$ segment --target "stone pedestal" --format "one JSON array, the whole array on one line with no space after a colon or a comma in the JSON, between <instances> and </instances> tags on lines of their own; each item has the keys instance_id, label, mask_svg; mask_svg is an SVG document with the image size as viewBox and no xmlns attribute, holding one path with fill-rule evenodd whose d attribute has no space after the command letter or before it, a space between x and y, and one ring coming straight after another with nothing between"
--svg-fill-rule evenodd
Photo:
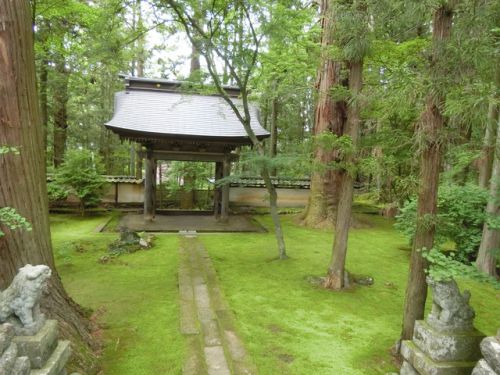
<instances>
[{"instance_id":1,"label":"stone pedestal","mask_svg":"<svg viewBox=\"0 0 500 375\"><path fill-rule=\"evenodd\" d=\"M0 375L29 375L30 371L30 365L29 360L27 357L19 355L17 344L13 341L15 332L14 327L10 324L8 323L0 325Z\"/></svg>"},{"instance_id":2,"label":"stone pedestal","mask_svg":"<svg viewBox=\"0 0 500 375\"><path fill-rule=\"evenodd\" d=\"M31 375L60 375L65 374L64 367L70 356L71 352L70 346L68 341L58 341L58 323L54 320L48 320L39 332L33 336L17 336L12 340L17 344L20 355L28 357L32 368Z\"/></svg>"},{"instance_id":3,"label":"stone pedestal","mask_svg":"<svg viewBox=\"0 0 500 375\"><path fill-rule=\"evenodd\" d=\"M69 341L58 341L58 323L54 320L47 320L39 332L33 336L14 336L14 328L9 324L0 325L0 375L66 375L65 366L71 354Z\"/></svg>"},{"instance_id":4,"label":"stone pedestal","mask_svg":"<svg viewBox=\"0 0 500 375\"><path fill-rule=\"evenodd\" d=\"M401 345L401 354L404 360L400 375L470 375L481 356L480 344L485 336L473 327L474 311L469 305L470 294L466 291L462 295L454 281L437 282L429 279L427 280L433 291L433 304L431 312L425 321L416 321L412 340L403 341Z\"/></svg>"}]
</instances>

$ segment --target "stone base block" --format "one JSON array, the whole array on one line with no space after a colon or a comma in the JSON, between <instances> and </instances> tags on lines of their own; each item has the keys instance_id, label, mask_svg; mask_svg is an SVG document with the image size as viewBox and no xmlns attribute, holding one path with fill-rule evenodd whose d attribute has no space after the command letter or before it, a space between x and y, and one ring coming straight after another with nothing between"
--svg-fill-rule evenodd
<instances>
[{"instance_id":1,"label":"stone base block","mask_svg":"<svg viewBox=\"0 0 500 375\"><path fill-rule=\"evenodd\" d=\"M71 354L71 350L69 341L59 341L56 348L50 357L42 368L33 370L30 373L30 375L57 375L64 374L66 364Z\"/></svg>"},{"instance_id":2,"label":"stone base block","mask_svg":"<svg viewBox=\"0 0 500 375\"><path fill-rule=\"evenodd\" d=\"M494 337L486 337L481 343L480 347L485 360L487 361L489 366L497 373L500 374L500 342Z\"/></svg>"},{"instance_id":3,"label":"stone base block","mask_svg":"<svg viewBox=\"0 0 500 375\"><path fill-rule=\"evenodd\" d=\"M484 359L481 359L477 364L472 373L472 375L498 375L498 373L493 370Z\"/></svg>"},{"instance_id":4,"label":"stone base block","mask_svg":"<svg viewBox=\"0 0 500 375\"><path fill-rule=\"evenodd\" d=\"M38 369L42 368L47 360L51 355L57 345L58 329L58 322L54 320L47 320L44 325L36 335L32 336L17 336L12 340L17 344L20 357L21 356L27 356L30 360L32 369Z\"/></svg>"},{"instance_id":5,"label":"stone base block","mask_svg":"<svg viewBox=\"0 0 500 375\"><path fill-rule=\"evenodd\" d=\"M17 347L15 343L11 343L7 349L0 356L0 374L10 374L15 364L18 353Z\"/></svg>"},{"instance_id":6,"label":"stone base block","mask_svg":"<svg viewBox=\"0 0 500 375\"><path fill-rule=\"evenodd\" d=\"M30 361L28 357L24 356L17 358L14 366L12 370L10 375L29 375L31 370Z\"/></svg>"},{"instance_id":7,"label":"stone base block","mask_svg":"<svg viewBox=\"0 0 500 375\"><path fill-rule=\"evenodd\" d=\"M419 375L417 371L413 368L413 366L408 363L409 362L404 361L400 370L400 375Z\"/></svg>"},{"instance_id":8,"label":"stone base block","mask_svg":"<svg viewBox=\"0 0 500 375\"><path fill-rule=\"evenodd\" d=\"M3 352L8 349L15 334L15 332L14 328L11 324L7 323L3 323L5 324L0 324L0 356L1 356Z\"/></svg>"},{"instance_id":9,"label":"stone base block","mask_svg":"<svg viewBox=\"0 0 500 375\"><path fill-rule=\"evenodd\" d=\"M401 348L401 353L404 359L411 364L416 371L421 375L470 375L476 363L475 361L471 362L438 362L434 361L430 358L411 341L403 341Z\"/></svg>"},{"instance_id":10,"label":"stone base block","mask_svg":"<svg viewBox=\"0 0 500 375\"><path fill-rule=\"evenodd\" d=\"M433 360L438 362L461 361L477 361L482 357L480 349L480 344L484 337L482 333L474 329L469 332L458 333L437 331L424 321L416 321L414 331L413 342L428 356Z\"/></svg>"}]
</instances>

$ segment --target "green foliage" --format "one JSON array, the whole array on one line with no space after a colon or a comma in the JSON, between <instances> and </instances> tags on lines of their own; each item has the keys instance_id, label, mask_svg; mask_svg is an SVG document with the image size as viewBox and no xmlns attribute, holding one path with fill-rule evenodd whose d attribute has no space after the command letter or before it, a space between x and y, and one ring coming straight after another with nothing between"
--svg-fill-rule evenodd
<instances>
[{"instance_id":1,"label":"green foliage","mask_svg":"<svg viewBox=\"0 0 500 375\"><path fill-rule=\"evenodd\" d=\"M11 230L22 229L29 231L31 231L32 227L30 223L23 217L13 208L9 207L0 207L0 224L4 225ZM4 236L5 234L0 228L0 237Z\"/></svg>"},{"instance_id":2,"label":"green foliage","mask_svg":"<svg viewBox=\"0 0 500 375\"><path fill-rule=\"evenodd\" d=\"M58 184L66 189L71 193L76 195L80 201L80 207L83 214L84 208L95 206L100 202L103 192L105 181L101 174L103 168L99 156L88 150L71 150L67 152L63 163L55 172L55 179Z\"/></svg>"},{"instance_id":3,"label":"green foliage","mask_svg":"<svg viewBox=\"0 0 500 375\"><path fill-rule=\"evenodd\" d=\"M4 225L11 230L22 229L29 231L33 230L32 229L31 224L23 217L13 208L9 207L0 207L0 224ZM0 145L0 156L8 153L12 153L15 155L19 155L20 153L18 148L12 146ZM3 237L5 234L0 228L0 237Z\"/></svg>"},{"instance_id":4,"label":"green foliage","mask_svg":"<svg viewBox=\"0 0 500 375\"><path fill-rule=\"evenodd\" d=\"M468 278L476 281L489 283L497 289L500 289L500 281L484 273L479 271L475 265L467 265L454 259L452 252L448 255L437 249L434 248L430 250L422 249L422 256L429 261L430 266L427 272L435 281L445 281L457 278Z\"/></svg>"},{"instance_id":5,"label":"green foliage","mask_svg":"<svg viewBox=\"0 0 500 375\"><path fill-rule=\"evenodd\" d=\"M54 203L62 201L64 201L68 196L69 191L64 186L60 184L56 181L50 181L47 185L47 190L49 201L50 203Z\"/></svg>"},{"instance_id":6,"label":"green foliage","mask_svg":"<svg viewBox=\"0 0 500 375\"><path fill-rule=\"evenodd\" d=\"M469 184L462 186L451 184L440 185L438 200L438 213L436 217L428 217L420 224L424 225L435 224L436 228L435 246L440 249L446 242L452 240L455 244L455 251L452 258L463 263L470 263L475 257L481 241L483 224L486 218L484 211L489 193L475 185ZM401 214L397 218L395 227L407 236L411 243L415 235L416 221L417 198L413 198L408 201L401 210Z\"/></svg>"},{"instance_id":7,"label":"green foliage","mask_svg":"<svg viewBox=\"0 0 500 375\"><path fill-rule=\"evenodd\" d=\"M10 146L0 145L0 155L3 155L8 153L12 153L16 155L19 155L20 153L17 147Z\"/></svg>"}]
</instances>

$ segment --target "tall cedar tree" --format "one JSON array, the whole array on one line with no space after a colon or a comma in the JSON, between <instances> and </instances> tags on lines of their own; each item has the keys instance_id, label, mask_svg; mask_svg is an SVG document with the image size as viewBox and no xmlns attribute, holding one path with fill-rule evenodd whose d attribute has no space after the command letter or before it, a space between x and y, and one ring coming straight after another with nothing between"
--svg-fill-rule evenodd
<instances>
[{"instance_id":1,"label":"tall cedar tree","mask_svg":"<svg viewBox=\"0 0 500 375\"><path fill-rule=\"evenodd\" d=\"M49 286L50 293L42 300L42 308L50 318L57 319L60 323L60 330L63 336L70 339L76 346L75 361L87 374L95 365L95 358L90 350L94 343L90 330L89 323L80 307L66 294L54 264L50 235L48 212L48 202L45 177L44 140L36 87L31 13L28 1L20 1L0 0L0 144L18 147L20 155L10 153L0 156L0 207L12 206L32 224L32 232L2 228L5 234L0 240L0 289L7 288L19 269L26 264L46 264L54 271Z\"/></svg>"},{"instance_id":2,"label":"tall cedar tree","mask_svg":"<svg viewBox=\"0 0 500 375\"><path fill-rule=\"evenodd\" d=\"M478 269L494 277L498 276L496 268L497 260L493 252L496 251L498 252L500 248L500 229L494 227L486 220L483 226L483 232L480 246L476 262ZM490 195L486 210L486 214L492 218L498 218L500 215L500 154L500 132L497 128L496 133L496 147L493 153L493 162L489 189ZM497 113L497 125L498 123L498 110Z\"/></svg>"},{"instance_id":3,"label":"tall cedar tree","mask_svg":"<svg viewBox=\"0 0 500 375\"><path fill-rule=\"evenodd\" d=\"M335 20L332 0L322 0L320 8L321 28L321 58L316 85L318 92L318 97L315 112L315 117L313 135L318 136L326 132L330 132L340 137L344 130L346 115L346 108L344 100L334 100L331 94L332 88L345 84L341 78L342 63L331 56L331 50L335 42ZM328 167L325 171L323 167L329 164L336 159L336 152L316 145L314 152L314 163L319 170L312 171L309 201L303 217L303 224L307 226L317 226L327 222L334 222L336 218L340 180L340 171Z\"/></svg>"},{"instance_id":4,"label":"tall cedar tree","mask_svg":"<svg viewBox=\"0 0 500 375\"><path fill-rule=\"evenodd\" d=\"M456 1L449 1L436 9L433 16L432 33L432 50L429 63L430 81L432 88L427 94L424 110L419 120L418 135L420 143L420 177L417 210L417 226L411 256L408 282L406 291L403 322L401 337L402 340L412 339L415 321L423 318L427 292L426 274L425 270L428 264L421 254L422 249L430 249L434 246L435 224L434 218L437 212L437 201L443 142L442 137L442 131L445 125L445 118L442 114L445 96L443 90L439 85L447 75L447 62L444 56L451 33L454 8Z\"/></svg>"}]
</instances>

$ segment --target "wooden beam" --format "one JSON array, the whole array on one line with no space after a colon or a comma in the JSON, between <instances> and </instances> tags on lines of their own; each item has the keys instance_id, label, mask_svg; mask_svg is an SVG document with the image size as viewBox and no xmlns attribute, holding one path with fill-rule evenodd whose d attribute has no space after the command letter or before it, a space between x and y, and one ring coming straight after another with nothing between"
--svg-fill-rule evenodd
<instances>
[{"instance_id":1,"label":"wooden beam","mask_svg":"<svg viewBox=\"0 0 500 375\"><path fill-rule=\"evenodd\" d=\"M233 161L238 160L239 155L230 153L231 154L204 152L176 151L155 150L153 153L153 158L157 160L164 160L187 161L193 161L216 162L222 162L228 157ZM146 157L147 152L142 154Z\"/></svg>"}]
</instances>

